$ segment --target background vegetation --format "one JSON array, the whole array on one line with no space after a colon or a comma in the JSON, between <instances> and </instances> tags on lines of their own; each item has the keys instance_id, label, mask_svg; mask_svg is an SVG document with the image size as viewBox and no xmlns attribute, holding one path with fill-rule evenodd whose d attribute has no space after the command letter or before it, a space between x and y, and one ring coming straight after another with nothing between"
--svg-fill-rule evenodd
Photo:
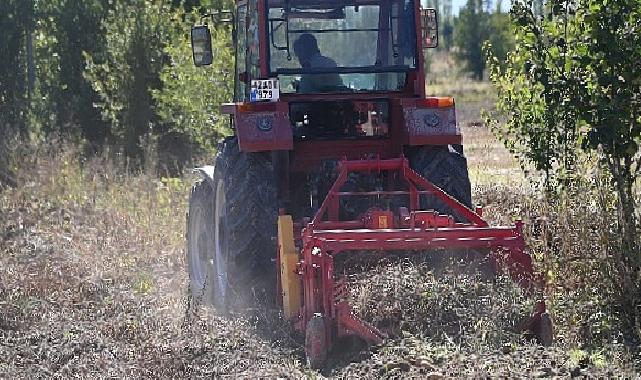
<instances>
[{"instance_id":1,"label":"background vegetation","mask_svg":"<svg viewBox=\"0 0 641 380\"><path fill-rule=\"evenodd\" d=\"M4 144L16 135L23 139L44 140L57 136L76 142L84 142L89 152L100 152L105 145L138 163L144 160L143 142L154 141L161 150L160 168L174 172L200 150L212 150L216 139L226 132L226 127L219 115L218 107L222 101L231 99L231 28L226 25L215 25L216 62L211 70L195 70L190 59L188 38L190 27L199 19L201 10L227 7L230 2L212 1L112 0L46 0L11 0L2 3L0 22L4 31L0 43L3 49L0 65L3 79L0 83L0 130ZM3 171L8 174L6 156L0 149L0 162L5 162Z\"/></svg>"},{"instance_id":2,"label":"background vegetation","mask_svg":"<svg viewBox=\"0 0 641 380\"><path fill-rule=\"evenodd\" d=\"M88 152L99 152L106 146L138 163L144 161L143 142L154 142L160 148L159 167L174 172L199 152L212 152L218 138L229 132L226 120L217 112L221 102L232 100L233 77L231 27L224 24L212 25L216 57L213 67L203 70L192 66L188 40L190 27L199 20L203 10L230 9L231 1L127 0L6 0L0 6L0 25L4 31L0 39L3 52L0 62L0 108L0 130L5 144L17 135L24 139L45 140L55 136L84 143ZM457 18L452 15L451 2L429 4L442 10L442 50L453 49L464 66L478 79L483 79L485 57L481 49L486 40L491 41L495 54L502 58L513 44L507 14L501 12L500 2L494 7L488 3L470 0ZM7 173L6 154L0 153L0 162L5 161L3 172Z\"/></svg>"},{"instance_id":3,"label":"background vegetation","mask_svg":"<svg viewBox=\"0 0 641 380\"><path fill-rule=\"evenodd\" d=\"M637 179L641 171L641 117L639 113L641 98L641 40L641 0L619 0L606 4L596 0L579 0L570 2L548 2L543 18L539 16L530 2L514 1L511 12L515 27L516 47L505 60L490 58L491 79L499 92L497 109L507 119L489 120L510 150L545 174L546 192L554 194L571 194L588 181L606 186L605 194L613 196L614 203L601 203L598 208L609 210L617 217L609 236L604 235L608 241L607 257L598 273L605 275L600 289L609 289L601 296L615 299L618 305L614 309L632 337L641 338L641 250L638 231ZM586 175L582 167L592 168L595 173ZM603 176L610 185L605 185L597 176ZM604 198L588 191L593 197ZM605 191L595 186L594 190Z\"/></svg>"}]
</instances>

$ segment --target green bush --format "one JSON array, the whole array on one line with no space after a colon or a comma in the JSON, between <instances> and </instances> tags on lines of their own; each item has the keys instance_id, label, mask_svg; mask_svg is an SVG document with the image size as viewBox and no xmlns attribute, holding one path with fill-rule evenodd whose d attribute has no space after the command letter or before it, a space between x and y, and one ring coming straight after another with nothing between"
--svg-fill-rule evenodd
<instances>
[{"instance_id":1,"label":"green bush","mask_svg":"<svg viewBox=\"0 0 641 380\"><path fill-rule=\"evenodd\" d=\"M167 60L163 50L171 39L171 7L163 1L153 0L134 0L130 2L119 2L110 10L104 25L104 32L106 40L105 56L101 58L87 54L85 76L101 99L96 104L105 120L111 124L111 133L128 156L140 157L142 153L139 143L141 136L153 132L158 127L154 101L151 94L152 90L161 88L160 73Z\"/></svg>"},{"instance_id":2,"label":"green bush","mask_svg":"<svg viewBox=\"0 0 641 380\"><path fill-rule=\"evenodd\" d=\"M593 269L597 274L601 271L613 281L619 314L631 333L641 337L641 253L635 188L641 171L641 119L638 113L641 98L640 75L641 50L639 46L641 30L641 2L637 0L617 0L604 5L600 0L578 0L571 2L551 2L544 18L536 14L528 1L513 1L511 13L516 35L516 47L503 62L494 56L489 59L491 78L499 94L497 109L507 120L487 119L510 150L545 173L549 191L557 197L577 187L580 182L592 179L579 171L579 164L593 157L592 168L606 172L601 188L614 198L613 207L600 209L616 216L616 222L606 228L614 230L611 240L604 242L606 254L601 268ZM605 286L601 283L597 289L600 296L610 300L612 293L605 293ZM584 191L581 196L590 197Z\"/></svg>"},{"instance_id":3,"label":"green bush","mask_svg":"<svg viewBox=\"0 0 641 380\"><path fill-rule=\"evenodd\" d=\"M198 21L199 15L195 13L185 13L180 10L173 15L172 23L174 28L171 38L164 51L170 62L160 71L161 88L152 91L160 121L170 126L171 130L186 135L199 146L209 151L213 151L219 138L230 133L228 120L220 112L220 105L225 102L230 102L233 97L234 56L230 45L231 37L231 28L223 25L217 28L212 28L212 39L214 55L214 61L211 66L200 68L194 66L190 44L190 27Z\"/></svg>"}]
</instances>

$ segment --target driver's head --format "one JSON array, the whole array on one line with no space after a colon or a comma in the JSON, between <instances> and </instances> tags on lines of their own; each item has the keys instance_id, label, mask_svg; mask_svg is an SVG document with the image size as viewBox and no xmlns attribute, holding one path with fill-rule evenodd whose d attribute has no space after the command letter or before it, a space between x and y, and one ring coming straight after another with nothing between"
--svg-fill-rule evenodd
<instances>
[{"instance_id":1,"label":"driver's head","mask_svg":"<svg viewBox=\"0 0 641 380\"><path fill-rule=\"evenodd\" d=\"M295 55L298 57L299 61L303 62L308 61L311 57L320 52L316 38L312 34L304 33L297 39L293 46Z\"/></svg>"}]
</instances>

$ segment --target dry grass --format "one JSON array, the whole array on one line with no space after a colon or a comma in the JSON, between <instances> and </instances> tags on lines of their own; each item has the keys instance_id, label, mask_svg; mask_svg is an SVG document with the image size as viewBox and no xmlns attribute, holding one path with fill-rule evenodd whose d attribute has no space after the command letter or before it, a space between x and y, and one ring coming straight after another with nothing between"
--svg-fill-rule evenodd
<instances>
[{"instance_id":1,"label":"dry grass","mask_svg":"<svg viewBox=\"0 0 641 380\"><path fill-rule=\"evenodd\" d=\"M0 378L66 377L270 377L279 376L292 378L329 376L341 378L423 377L444 373L459 377L482 376L544 376L578 374L609 376L635 372L603 293L594 293L586 280L598 280L598 259L608 254L603 248L609 237L600 230L611 222L597 207L572 199L546 200L524 180L516 163L483 127L463 128L476 201L485 205L488 218L495 223L509 223L518 216L529 222L529 242L542 270L549 273L552 285L549 294L561 339L557 346L544 350L528 342L512 329L515 320L530 304L508 281L486 282L455 273L438 279L430 269L416 263L392 262L363 275L367 281L354 289L366 318L382 321L394 308L403 310L399 335L374 349L336 356L324 373L312 371L303 364L299 343L292 341L286 332L265 334L265 328L245 319L222 317L209 310L187 313L187 280L184 268L184 222L188 189L193 178L160 179L144 172L129 172L126 164L100 158L85 161L73 148L24 149L16 169L19 186L0 193Z\"/></svg>"},{"instance_id":2,"label":"dry grass","mask_svg":"<svg viewBox=\"0 0 641 380\"><path fill-rule=\"evenodd\" d=\"M265 373L296 374L295 358L257 336L254 325L242 320L233 321L205 312L195 317L187 313L186 282L183 258L185 209L190 179L158 179L143 173L129 173L102 159L81 163L75 150L53 149L24 162L18 171L20 187L0 194L0 377L146 377L150 378L167 377L217 376L243 373L258 368Z\"/></svg>"},{"instance_id":3,"label":"dry grass","mask_svg":"<svg viewBox=\"0 0 641 380\"><path fill-rule=\"evenodd\" d=\"M514 156L508 152L506 148L496 139L486 127L480 126L462 126L464 141L463 140L466 157L467 155L470 179L473 185L478 187L499 185L518 188L529 187L529 183Z\"/></svg>"}]
</instances>

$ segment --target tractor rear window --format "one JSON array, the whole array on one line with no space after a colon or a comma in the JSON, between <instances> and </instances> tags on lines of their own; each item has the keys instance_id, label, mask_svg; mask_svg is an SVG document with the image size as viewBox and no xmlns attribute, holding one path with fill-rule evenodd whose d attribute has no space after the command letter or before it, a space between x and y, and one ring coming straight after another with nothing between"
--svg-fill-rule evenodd
<instances>
[{"instance_id":1,"label":"tractor rear window","mask_svg":"<svg viewBox=\"0 0 641 380\"><path fill-rule=\"evenodd\" d=\"M413 0L268 0L269 12L268 20L270 69L271 75L278 75L281 83L281 91L305 93L376 91L397 91L404 88L407 72L417 67L416 41Z\"/></svg>"}]
</instances>

